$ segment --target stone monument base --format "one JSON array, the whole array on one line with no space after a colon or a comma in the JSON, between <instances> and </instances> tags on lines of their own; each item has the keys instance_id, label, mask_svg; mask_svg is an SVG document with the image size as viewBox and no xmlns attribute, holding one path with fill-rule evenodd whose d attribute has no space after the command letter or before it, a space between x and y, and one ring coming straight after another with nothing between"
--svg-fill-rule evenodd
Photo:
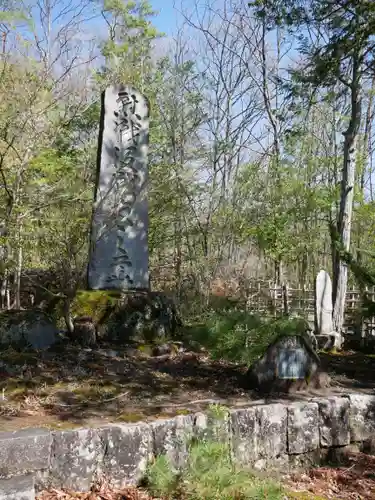
<instances>
[{"instance_id":1,"label":"stone monument base","mask_svg":"<svg viewBox=\"0 0 375 500\"><path fill-rule=\"evenodd\" d=\"M263 393L289 393L301 391L321 389L325 388L329 386L329 377L322 369L320 359L312 347L308 337L299 335L292 336L280 336L268 347L264 355L259 359L250 367L245 376L245 383L247 388L259 391Z\"/></svg>"},{"instance_id":2,"label":"stone monument base","mask_svg":"<svg viewBox=\"0 0 375 500\"><path fill-rule=\"evenodd\" d=\"M124 293L105 291L83 291L77 294L72 306L73 316L79 320L82 317L89 317L95 327L97 339L119 344L126 344L134 342L163 342L167 339L174 338L178 329L182 324L173 299L162 292L138 291Z\"/></svg>"},{"instance_id":3,"label":"stone monument base","mask_svg":"<svg viewBox=\"0 0 375 500\"><path fill-rule=\"evenodd\" d=\"M308 379L299 379L291 380L293 379L281 380L276 378L265 383L260 384L253 388L264 394L292 394L302 392L308 393L310 391L318 391L330 387L330 377L326 372L320 371Z\"/></svg>"}]
</instances>

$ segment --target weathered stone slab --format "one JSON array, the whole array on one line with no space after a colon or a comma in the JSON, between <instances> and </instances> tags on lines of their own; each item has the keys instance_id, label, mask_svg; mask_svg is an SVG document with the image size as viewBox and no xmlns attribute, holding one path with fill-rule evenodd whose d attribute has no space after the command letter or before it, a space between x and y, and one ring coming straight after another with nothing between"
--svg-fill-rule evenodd
<instances>
[{"instance_id":1,"label":"weathered stone slab","mask_svg":"<svg viewBox=\"0 0 375 500\"><path fill-rule=\"evenodd\" d=\"M105 448L104 459L101 469L105 476L110 478L114 485L121 488L127 485L136 485L144 474L147 466L152 456L152 431L150 426L141 422L140 424L124 425L111 425L100 429L100 436Z\"/></svg>"},{"instance_id":2,"label":"weathered stone slab","mask_svg":"<svg viewBox=\"0 0 375 500\"><path fill-rule=\"evenodd\" d=\"M351 442L357 442L364 441L369 439L375 435L375 396L367 395L361 395L357 394L349 396L350 402L350 420Z\"/></svg>"},{"instance_id":3,"label":"weathered stone slab","mask_svg":"<svg viewBox=\"0 0 375 500\"><path fill-rule=\"evenodd\" d=\"M322 449L318 448L318 449L302 454L291 454L288 456L289 460L289 471L304 470L308 470L312 468L320 465L325 462L324 459L324 452L322 455ZM327 449L324 450L326 453Z\"/></svg>"},{"instance_id":4,"label":"weathered stone slab","mask_svg":"<svg viewBox=\"0 0 375 500\"><path fill-rule=\"evenodd\" d=\"M93 289L101 289L132 290L149 288L148 253L148 210L146 193L149 116L149 104L147 99L132 87L120 85L108 87L102 97L102 114L99 141L98 168L95 199L92 223L90 256L88 272L88 288Z\"/></svg>"},{"instance_id":5,"label":"weathered stone slab","mask_svg":"<svg viewBox=\"0 0 375 500\"><path fill-rule=\"evenodd\" d=\"M258 471L266 471L273 472L273 471L277 472L281 471L284 473L288 472L289 468L289 454L285 454L274 458L270 458L266 459L265 458L261 458L255 461L253 465L253 468Z\"/></svg>"},{"instance_id":6,"label":"weathered stone slab","mask_svg":"<svg viewBox=\"0 0 375 500\"><path fill-rule=\"evenodd\" d=\"M0 313L0 345L10 345L18 347L31 347L38 350L46 350L58 341L58 330L54 322L48 315L41 311L27 310L15 311L4 311Z\"/></svg>"},{"instance_id":7,"label":"weathered stone slab","mask_svg":"<svg viewBox=\"0 0 375 500\"><path fill-rule=\"evenodd\" d=\"M188 450L191 439L194 437L194 415L189 415L185 416L178 416L172 419L162 420L157 420L151 424L153 435L153 450L155 457L164 454L168 457L172 465L177 468L181 467L185 464L188 454Z\"/></svg>"},{"instance_id":8,"label":"weathered stone slab","mask_svg":"<svg viewBox=\"0 0 375 500\"><path fill-rule=\"evenodd\" d=\"M232 450L234 457L238 463L245 466L249 465L253 465L258 458L258 436L259 428L257 418L256 407L249 408L230 411L230 423L232 434Z\"/></svg>"},{"instance_id":9,"label":"weathered stone slab","mask_svg":"<svg viewBox=\"0 0 375 500\"><path fill-rule=\"evenodd\" d=\"M296 403L288 406L288 450L289 454L301 454L316 450L319 446L319 412L317 403Z\"/></svg>"},{"instance_id":10,"label":"weathered stone slab","mask_svg":"<svg viewBox=\"0 0 375 500\"><path fill-rule=\"evenodd\" d=\"M52 485L78 491L85 491L89 490L96 480L99 467L103 460L104 449L97 430L93 429L79 429L70 431L62 431L53 433L53 438L49 480Z\"/></svg>"},{"instance_id":11,"label":"weathered stone slab","mask_svg":"<svg viewBox=\"0 0 375 500\"><path fill-rule=\"evenodd\" d=\"M330 334L334 330L332 316L333 312L332 295L332 283L329 275L326 271L322 270L317 275L315 287L316 305L316 315L317 333L323 335Z\"/></svg>"},{"instance_id":12,"label":"weathered stone slab","mask_svg":"<svg viewBox=\"0 0 375 500\"><path fill-rule=\"evenodd\" d=\"M319 400L319 417L320 443L321 447L327 447L344 446L350 444L350 406L349 399L345 397L336 397L325 400Z\"/></svg>"},{"instance_id":13,"label":"weathered stone slab","mask_svg":"<svg viewBox=\"0 0 375 500\"><path fill-rule=\"evenodd\" d=\"M270 404L257 407L256 411L259 429L258 440L257 446L260 459L274 459L285 455L287 451L287 406L280 404Z\"/></svg>"},{"instance_id":14,"label":"weathered stone slab","mask_svg":"<svg viewBox=\"0 0 375 500\"><path fill-rule=\"evenodd\" d=\"M248 387L252 389L256 389L266 393L275 392L287 392L296 391L310 387L316 388L321 382L320 360L312 347L308 337L300 335L286 335L278 337L274 342L272 342L263 356L252 365L245 376Z\"/></svg>"},{"instance_id":15,"label":"weathered stone slab","mask_svg":"<svg viewBox=\"0 0 375 500\"><path fill-rule=\"evenodd\" d=\"M48 468L51 447L52 437L50 432L43 429L27 429L13 432L0 432L0 475L10 475L20 473L23 471L31 472Z\"/></svg>"},{"instance_id":16,"label":"weathered stone slab","mask_svg":"<svg viewBox=\"0 0 375 500\"><path fill-rule=\"evenodd\" d=\"M0 480L0 500L35 500L35 495L34 480L31 474L26 476L19 476L8 479Z\"/></svg>"},{"instance_id":17,"label":"weathered stone slab","mask_svg":"<svg viewBox=\"0 0 375 500\"><path fill-rule=\"evenodd\" d=\"M218 442L229 444L230 438L230 416L229 411L225 411L223 415L218 416L218 415L199 413L194 415L194 437L199 440L212 440Z\"/></svg>"}]
</instances>

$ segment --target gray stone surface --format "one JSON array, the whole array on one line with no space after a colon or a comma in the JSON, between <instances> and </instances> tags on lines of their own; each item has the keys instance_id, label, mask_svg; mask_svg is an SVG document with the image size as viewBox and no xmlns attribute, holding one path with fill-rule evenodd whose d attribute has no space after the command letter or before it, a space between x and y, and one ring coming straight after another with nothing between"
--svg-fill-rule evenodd
<instances>
[{"instance_id":1,"label":"gray stone surface","mask_svg":"<svg viewBox=\"0 0 375 500\"><path fill-rule=\"evenodd\" d=\"M327 447L344 446L350 444L350 403L348 398L344 397L334 397L326 400L319 400L319 417L320 443L321 447Z\"/></svg>"},{"instance_id":2,"label":"gray stone surface","mask_svg":"<svg viewBox=\"0 0 375 500\"><path fill-rule=\"evenodd\" d=\"M289 469L289 457L288 453L277 457L265 459L266 458L261 458L255 461L253 465L253 468L258 471L279 472L287 473Z\"/></svg>"},{"instance_id":3,"label":"gray stone surface","mask_svg":"<svg viewBox=\"0 0 375 500\"><path fill-rule=\"evenodd\" d=\"M104 449L103 444L96 429L79 429L77 430L53 432L53 438L50 469L50 482L53 486L62 487L78 491L88 491L96 479L100 464L103 462Z\"/></svg>"},{"instance_id":4,"label":"gray stone surface","mask_svg":"<svg viewBox=\"0 0 375 500\"><path fill-rule=\"evenodd\" d=\"M257 418L256 407L251 407L251 408L232 410L230 413L230 420L232 439L232 450L234 457L239 464L247 466L248 465L253 465L258 458L258 436L259 428Z\"/></svg>"},{"instance_id":5,"label":"gray stone surface","mask_svg":"<svg viewBox=\"0 0 375 500\"><path fill-rule=\"evenodd\" d=\"M186 416L178 416L172 419L158 420L151 424L153 435L153 452L155 456L164 454L167 455L172 465L178 468L185 464L188 453L189 444L194 435L194 415L188 415Z\"/></svg>"},{"instance_id":6,"label":"gray stone surface","mask_svg":"<svg viewBox=\"0 0 375 500\"><path fill-rule=\"evenodd\" d=\"M332 316L333 311L332 298L332 283L329 275L326 271L322 270L317 275L315 287L316 307L316 314L317 334L330 334L334 330Z\"/></svg>"},{"instance_id":7,"label":"gray stone surface","mask_svg":"<svg viewBox=\"0 0 375 500\"><path fill-rule=\"evenodd\" d=\"M48 468L51 446L52 437L50 432L43 429L26 429L21 431L9 432L0 432L0 475L6 476L22 472L22 471L31 472Z\"/></svg>"},{"instance_id":8,"label":"gray stone surface","mask_svg":"<svg viewBox=\"0 0 375 500\"><path fill-rule=\"evenodd\" d=\"M288 454L302 454L318 449L320 444L319 439L319 418L318 403L296 403L288 406Z\"/></svg>"},{"instance_id":9,"label":"gray stone surface","mask_svg":"<svg viewBox=\"0 0 375 500\"><path fill-rule=\"evenodd\" d=\"M297 335L285 335L277 338L267 349L264 355L250 367L245 377L249 388L253 389L257 389L263 392L287 392L304 388L308 380L311 385L320 372L320 360L311 345L310 341L307 336Z\"/></svg>"},{"instance_id":10,"label":"gray stone surface","mask_svg":"<svg viewBox=\"0 0 375 500\"><path fill-rule=\"evenodd\" d=\"M289 458L289 469L292 471L303 469L301 470L308 470L312 468L312 467L316 467L320 466L322 462L322 457L324 463L324 454L322 454L322 449L318 448L320 449L315 450L302 454L297 455L290 454L288 458Z\"/></svg>"},{"instance_id":11,"label":"gray stone surface","mask_svg":"<svg viewBox=\"0 0 375 500\"><path fill-rule=\"evenodd\" d=\"M136 485L144 474L148 463L152 457L152 431L150 426L146 424L135 424L131 425L111 425L100 429L100 436L105 448L104 459L101 469L105 476L110 478L115 486L119 487L123 487L127 485Z\"/></svg>"},{"instance_id":12,"label":"gray stone surface","mask_svg":"<svg viewBox=\"0 0 375 500\"><path fill-rule=\"evenodd\" d=\"M35 500L35 495L34 480L31 474L24 476L20 476L8 479L0 479L0 500Z\"/></svg>"},{"instance_id":13,"label":"gray stone surface","mask_svg":"<svg viewBox=\"0 0 375 500\"><path fill-rule=\"evenodd\" d=\"M280 404L259 405L256 410L259 429L258 434L258 451L260 459L273 459L284 456L287 451L287 406Z\"/></svg>"},{"instance_id":14,"label":"gray stone surface","mask_svg":"<svg viewBox=\"0 0 375 500\"><path fill-rule=\"evenodd\" d=\"M46 350L58 340L58 329L50 317L41 311L22 310L20 311L5 311L0 314L0 344L5 345L13 345L21 347L31 347L38 350Z\"/></svg>"},{"instance_id":15,"label":"gray stone surface","mask_svg":"<svg viewBox=\"0 0 375 500\"><path fill-rule=\"evenodd\" d=\"M137 483L145 471L148 460L157 455L166 454L171 460L173 466L180 467L185 464L191 439L214 439L230 444L234 459L238 462L260 470L277 469L287 470L291 467L307 465L348 450L350 438L364 451L373 451L367 448L375 442L375 396L357 394L284 404L259 404L243 409L224 410L220 415L211 411L147 423L110 425L97 429L82 429L52 433L39 429L0 433L0 478L15 475L23 477L26 496L32 493L31 482L22 476L30 472L36 479L38 488L53 486L86 492L98 478L105 476L118 486ZM0 482L0 493L3 484L17 484Z\"/></svg>"},{"instance_id":16,"label":"gray stone surface","mask_svg":"<svg viewBox=\"0 0 375 500\"><path fill-rule=\"evenodd\" d=\"M122 343L126 344L133 341L144 343L151 343L155 342L159 345L166 338L173 338L177 329L182 323L173 299L161 292L143 291L124 293L121 299L111 305L112 310L104 322L99 322L98 329L99 336L111 342Z\"/></svg>"},{"instance_id":17,"label":"gray stone surface","mask_svg":"<svg viewBox=\"0 0 375 500\"><path fill-rule=\"evenodd\" d=\"M287 447L287 406L279 404L266 405L256 406L244 409L231 411L232 447L234 456L238 462L244 465L253 465L259 469L263 469L269 464L279 461L284 463L286 461Z\"/></svg>"},{"instance_id":18,"label":"gray stone surface","mask_svg":"<svg viewBox=\"0 0 375 500\"><path fill-rule=\"evenodd\" d=\"M147 165L149 114L149 104L146 98L133 88L121 85L108 87L103 95L101 128L100 127L97 181L91 233L91 246L88 273L88 285L90 289L109 289L124 290L149 289L148 252L148 211L146 191L147 185Z\"/></svg>"},{"instance_id":19,"label":"gray stone surface","mask_svg":"<svg viewBox=\"0 0 375 500\"><path fill-rule=\"evenodd\" d=\"M351 441L356 442L364 441L369 439L375 435L375 396L354 394L349 396L350 402L350 419Z\"/></svg>"},{"instance_id":20,"label":"gray stone surface","mask_svg":"<svg viewBox=\"0 0 375 500\"><path fill-rule=\"evenodd\" d=\"M217 442L229 443L230 439L230 415L229 411L224 410L223 415L217 415L200 413L194 414L194 438L201 440L213 440Z\"/></svg>"}]
</instances>

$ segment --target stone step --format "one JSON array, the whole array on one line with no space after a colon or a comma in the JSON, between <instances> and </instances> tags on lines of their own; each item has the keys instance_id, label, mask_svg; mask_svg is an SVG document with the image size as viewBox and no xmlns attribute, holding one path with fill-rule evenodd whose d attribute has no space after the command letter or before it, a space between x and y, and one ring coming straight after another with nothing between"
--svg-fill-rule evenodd
<instances>
[{"instance_id":1,"label":"stone step","mask_svg":"<svg viewBox=\"0 0 375 500\"><path fill-rule=\"evenodd\" d=\"M14 477L9 479L0 479L0 500L35 500L35 494L34 479L32 475L27 475L23 476Z\"/></svg>"}]
</instances>

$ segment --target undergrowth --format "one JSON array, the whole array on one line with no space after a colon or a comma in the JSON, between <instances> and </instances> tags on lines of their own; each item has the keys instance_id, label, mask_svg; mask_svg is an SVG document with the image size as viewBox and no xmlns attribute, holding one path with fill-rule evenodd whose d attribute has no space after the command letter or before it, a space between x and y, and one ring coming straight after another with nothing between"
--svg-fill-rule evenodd
<instances>
[{"instance_id":1,"label":"undergrowth","mask_svg":"<svg viewBox=\"0 0 375 500\"><path fill-rule=\"evenodd\" d=\"M228 309L221 311L212 311L205 316L204 321L192 325L189 332L192 341L196 342L206 347L213 359L226 359L233 362L248 364L263 354L270 343L280 335L292 335L304 333L306 324L302 318L264 318L246 311L235 309Z\"/></svg>"},{"instance_id":2,"label":"undergrowth","mask_svg":"<svg viewBox=\"0 0 375 500\"><path fill-rule=\"evenodd\" d=\"M280 500L286 497L281 487L269 480L261 479L248 470L236 467L231 460L228 446L222 443L202 441L191 446L185 467L180 471L175 470L167 456L159 456L148 469L147 478L148 488L152 495L168 499L211 500L245 500L249 499L258 500L264 499L271 500Z\"/></svg>"}]
</instances>

